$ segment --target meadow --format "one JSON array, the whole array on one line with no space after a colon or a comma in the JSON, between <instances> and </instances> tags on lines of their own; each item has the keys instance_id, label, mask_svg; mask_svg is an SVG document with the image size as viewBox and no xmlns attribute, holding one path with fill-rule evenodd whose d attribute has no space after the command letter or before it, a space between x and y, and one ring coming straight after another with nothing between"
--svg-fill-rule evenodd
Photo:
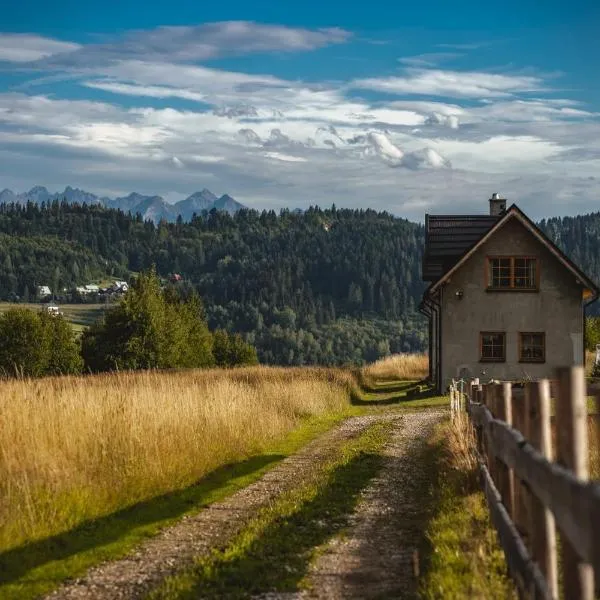
<instances>
[{"instance_id":1,"label":"meadow","mask_svg":"<svg viewBox=\"0 0 600 600\"><path fill-rule=\"evenodd\" d=\"M0 383L0 508L4 517L0 523L0 551L65 531L83 521L104 515L149 498L188 486L222 465L235 462L259 453L310 417L342 413L350 407L349 397L354 381L350 373L340 370L255 367L235 370L120 373L94 376L49 378L37 380L8 380Z\"/></svg>"}]
</instances>

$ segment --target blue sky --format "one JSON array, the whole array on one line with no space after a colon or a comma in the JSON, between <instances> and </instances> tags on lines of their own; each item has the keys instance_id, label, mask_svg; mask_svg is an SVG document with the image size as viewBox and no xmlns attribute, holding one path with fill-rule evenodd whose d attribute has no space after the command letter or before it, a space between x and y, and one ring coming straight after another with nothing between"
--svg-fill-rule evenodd
<instances>
[{"instance_id":1,"label":"blue sky","mask_svg":"<svg viewBox=\"0 0 600 600\"><path fill-rule=\"evenodd\" d=\"M586 212L600 208L600 3L552 1L378 3L318 2L273 3L264 1L215 3L183 2L58 1L54 3L30 1L8 3L0 27L0 186L22 191L39 183L54 191L71 184L102 195L122 195L134 190L176 200L206 186L257 208L303 207L314 204L384 209L417 220L428 212L483 211L488 194L498 190L535 217Z\"/></svg>"}]
</instances>

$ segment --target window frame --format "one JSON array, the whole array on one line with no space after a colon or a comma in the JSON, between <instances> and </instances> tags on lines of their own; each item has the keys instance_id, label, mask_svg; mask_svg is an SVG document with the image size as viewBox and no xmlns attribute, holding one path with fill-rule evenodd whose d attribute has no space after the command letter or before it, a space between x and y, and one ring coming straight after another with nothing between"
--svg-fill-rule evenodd
<instances>
[{"instance_id":1,"label":"window frame","mask_svg":"<svg viewBox=\"0 0 600 600\"><path fill-rule=\"evenodd\" d=\"M539 292L540 286L540 260L538 256L524 255L487 255L485 263L485 289L489 292L524 292L528 293L535 292ZM520 259L529 260L534 260L536 266L535 279L535 283L534 287L519 287L515 286L515 261ZM491 267L492 269L491 261L499 259L510 259L510 286L506 287L495 287L490 284Z\"/></svg>"},{"instance_id":2,"label":"window frame","mask_svg":"<svg viewBox=\"0 0 600 600\"><path fill-rule=\"evenodd\" d=\"M546 331L525 331L523 332L518 332L518 353L519 363L534 363L541 364L546 362ZM542 335L542 346L543 356L541 359L535 358L524 358L522 354L523 348L523 335Z\"/></svg>"},{"instance_id":3,"label":"window frame","mask_svg":"<svg viewBox=\"0 0 600 600\"><path fill-rule=\"evenodd\" d=\"M480 331L479 336L479 357L480 362L493 363L502 363L506 362L506 350L507 346L506 341L507 337L505 331ZM483 338L487 335L501 335L503 340L503 354L502 358L490 357L483 357Z\"/></svg>"}]
</instances>

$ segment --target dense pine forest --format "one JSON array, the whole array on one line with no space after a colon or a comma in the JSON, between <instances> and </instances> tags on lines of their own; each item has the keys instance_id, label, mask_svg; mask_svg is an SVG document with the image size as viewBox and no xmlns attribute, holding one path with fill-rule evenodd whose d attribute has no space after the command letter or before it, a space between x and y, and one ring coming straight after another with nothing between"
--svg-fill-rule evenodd
<instances>
[{"instance_id":1,"label":"dense pine forest","mask_svg":"<svg viewBox=\"0 0 600 600\"><path fill-rule=\"evenodd\" d=\"M422 226L383 212L312 208L305 212L241 210L233 216L216 210L198 215L188 222L154 224L118 211L90 205L76 205L56 202L49 205L0 205L0 299L34 300L37 285L48 285L55 291L108 278L124 279L155 264L158 274L165 278L174 273L181 274L180 291L196 289L204 301L209 326L239 333L257 348L261 362L285 364L346 364L373 360L390 352L422 350L426 342L425 320L415 311L425 286L419 278L425 231ZM600 212L591 215L542 221L541 228L596 280L600 282Z\"/></svg>"}]
</instances>

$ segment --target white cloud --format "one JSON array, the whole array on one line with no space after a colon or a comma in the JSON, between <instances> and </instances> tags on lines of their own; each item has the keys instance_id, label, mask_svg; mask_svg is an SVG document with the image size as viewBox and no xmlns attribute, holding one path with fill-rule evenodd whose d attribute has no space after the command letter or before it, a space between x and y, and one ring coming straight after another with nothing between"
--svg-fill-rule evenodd
<instances>
[{"instance_id":1,"label":"white cloud","mask_svg":"<svg viewBox=\"0 0 600 600\"><path fill-rule=\"evenodd\" d=\"M463 53L453 52L438 52L436 53L427 53L413 56L405 57L398 59L400 63L413 67L432 67L444 62L456 59L462 57Z\"/></svg>"},{"instance_id":2,"label":"white cloud","mask_svg":"<svg viewBox=\"0 0 600 600\"><path fill-rule=\"evenodd\" d=\"M200 93L184 89L173 88L162 86L145 86L135 85L106 80L99 80L97 81L85 81L82 85L89 88L110 92L117 94L133 96L141 96L165 99L170 98L177 98L199 102L205 102L206 96Z\"/></svg>"},{"instance_id":3,"label":"white cloud","mask_svg":"<svg viewBox=\"0 0 600 600\"><path fill-rule=\"evenodd\" d=\"M268 158L284 162L305 162L308 160L304 158L278 152L271 152L264 152L264 156Z\"/></svg>"},{"instance_id":4,"label":"white cloud","mask_svg":"<svg viewBox=\"0 0 600 600\"><path fill-rule=\"evenodd\" d=\"M459 129L459 121L458 116L454 115L446 115L436 112L432 112L425 120L425 124L430 125L441 125L449 127L451 129Z\"/></svg>"},{"instance_id":5,"label":"white cloud","mask_svg":"<svg viewBox=\"0 0 600 600\"><path fill-rule=\"evenodd\" d=\"M70 53L82 47L74 43L61 41L32 34L0 33L0 62L3 61L15 63L24 63L34 61L57 54L64 53Z\"/></svg>"},{"instance_id":6,"label":"white cloud","mask_svg":"<svg viewBox=\"0 0 600 600\"><path fill-rule=\"evenodd\" d=\"M126 35L116 40L58 55L47 48L36 64L54 73L39 82L49 88L58 78L77 77L90 95L99 90L113 94L107 102L58 99L52 96L0 93L0 175L4 184L22 189L38 182L58 188L70 184L102 193L107 187L124 195L132 190L180 198L201 187L227 192L256 207L303 206L314 202L386 209L413 218L420 218L425 210L474 210L496 187L535 215L536 206L546 211L567 201L578 207L600 193L600 121L596 112L570 99L544 98L548 86L543 76L423 68L445 59L442 53L408 58L421 68L406 69L398 77L372 77L350 82L305 82L265 73L232 72L184 62L202 56L282 50L310 49L347 39L344 33L281 29L262 30L257 24L220 25L196 40L197 28L168 28ZM394 96L383 97L356 93L361 90L387 91ZM177 100L189 101L186 111ZM263 30L266 38L253 39Z\"/></svg>"},{"instance_id":7,"label":"white cloud","mask_svg":"<svg viewBox=\"0 0 600 600\"><path fill-rule=\"evenodd\" d=\"M339 28L329 28L311 29L265 24L247 21L225 21L192 26L165 26L150 30L131 31L102 43L86 45L68 56L61 56L46 62L45 67L85 67L91 65L109 64L117 60L145 60L153 62L195 62L224 56L268 52L293 52L314 50L328 45L346 42L352 36L349 32Z\"/></svg>"},{"instance_id":8,"label":"white cloud","mask_svg":"<svg viewBox=\"0 0 600 600\"><path fill-rule=\"evenodd\" d=\"M366 89L400 95L427 95L451 97L480 98L504 97L519 92L525 92L543 90L544 86L542 80L538 77L518 75L506 75L491 73L471 71L448 71L436 69L407 69L407 76L394 76L382 78L370 78L355 80L350 86L359 89Z\"/></svg>"},{"instance_id":9,"label":"white cloud","mask_svg":"<svg viewBox=\"0 0 600 600\"><path fill-rule=\"evenodd\" d=\"M370 132L366 137L366 139L375 153L389 163L395 165L399 165L405 153L391 141L385 134L376 132Z\"/></svg>"}]
</instances>

